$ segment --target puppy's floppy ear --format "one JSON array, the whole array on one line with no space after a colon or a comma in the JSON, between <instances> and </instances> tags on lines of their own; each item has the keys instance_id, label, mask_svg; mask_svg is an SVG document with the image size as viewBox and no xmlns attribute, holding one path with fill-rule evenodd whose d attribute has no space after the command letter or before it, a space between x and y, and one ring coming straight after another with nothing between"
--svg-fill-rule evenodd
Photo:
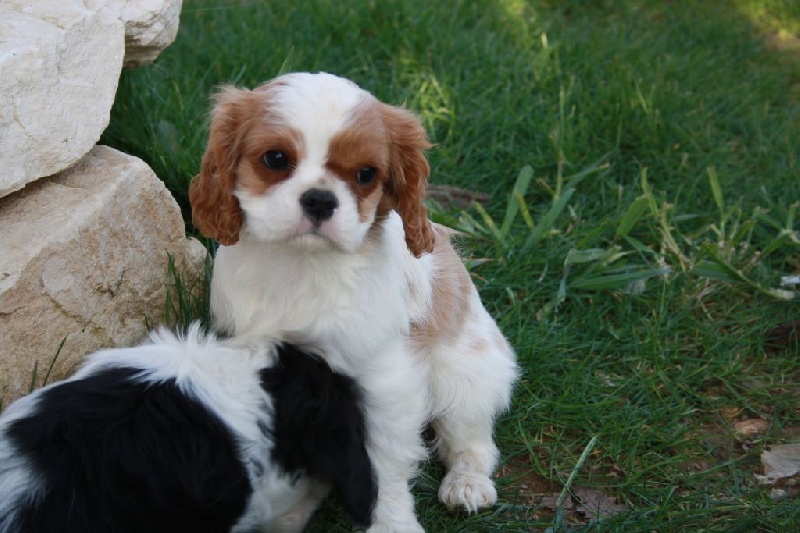
<instances>
[{"instance_id":1,"label":"puppy's floppy ear","mask_svg":"<svg viewBox=\"0 0 800 533\"><path fill-rule=\"evenodd\" d=\"M257 113L258 99L252 91L224 85L214 97L215 104L212 113L208 145L202 158L200 173L193 178L189 190L189 197L192 209L192 219L194 224L205 236L217 240L221 245L234 245L238 240L244 217L237 198L233 194L236 178L236 169L241 156L241 146L250 122Z\"/></svg>"},{"instance_id":2,"label":"puppy's floppy ear","mask_svg":"<svg viewBox=\"0 0 800 533\"><path fill-rule=\"evenodd\" d=\"M381 104L381 111L384 124L388 132L391 144L391 156L389 181L387 187L389 193L394 197L396 209L402 218L407 246L416 257L433 250L435 239L423 201L426 191L427 182L430 170L424 151L432 146L420 121L417 117L405 109Z\"/></svg>"}]
</instances>

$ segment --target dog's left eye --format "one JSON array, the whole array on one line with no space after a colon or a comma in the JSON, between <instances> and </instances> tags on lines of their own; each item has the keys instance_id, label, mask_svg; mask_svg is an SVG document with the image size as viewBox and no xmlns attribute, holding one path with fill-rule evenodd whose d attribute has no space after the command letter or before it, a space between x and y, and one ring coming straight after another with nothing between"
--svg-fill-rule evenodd
<instances>
[{"instance_id":1,"label":"dog's left eye","mask_svg":"<svg viewBox=\"0 0 800 533\"><path fill-rule=\"evenodd\" d=\"M285 152L278 150L271 150L262 155L262 160L266 167L273 170L280 170L285 169L289 166L290 162L289 156Z\"/></svg>"},{"instance_id":2,"label":"dog's left eye","mask_svg":"<svg viewBox=\"0 0 800 533\"><path fill-rule=\"evenodd\" d=\"M357 172L356 177L356 181L361 185L367 185L374 181L377 176L377 168L368 166L361 169Z\"/></svg>"}]
</instances>

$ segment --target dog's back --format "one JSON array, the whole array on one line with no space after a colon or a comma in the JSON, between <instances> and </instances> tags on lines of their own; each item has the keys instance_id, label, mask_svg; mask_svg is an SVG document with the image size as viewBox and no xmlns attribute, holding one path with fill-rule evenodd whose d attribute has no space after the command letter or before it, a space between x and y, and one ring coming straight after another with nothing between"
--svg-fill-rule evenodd
<instances>
[{"instance_id":1,"label":"dog's back","mask_svg":"<svg viewBox=\"0 0 800 533\"><path fill-rule=\"evenodd\" d=\"M153 531L229 531L244 511L251 488L232 435L223 422L204 403L178 392L175 380L154 383L137 380L138 369L121 367L110 369L48 389L37 397L35 407L29 414L10 423L6 429L4 447L23 454L33 474L26 490L16 491L15 512L7 529L27 532L72 531Z\"/></svg>"},{"instance_id":2,"label":"dog's back","mask_svg":"<svg viewBox=\"0 0 800 533\"><path fill-rule=\"evenodd\" d=\"M0 418L0 532L223 532L265 527L300 531L331 484L354 520L369 516L376 489L366 452L357 391L348 392L347 379L319 366L317 358L294 347L253 349L204 338L196 329L183 341L162 333L141 347L98 352L73 378L41 389L10 406ZM333 417L329 409L350 414L345 441L332 442L333 436L324 433L318 441L300 444L306 435L305 419ZM337 463L339 470L320 468L314 453L325 449L324 461ZM289 404L310 414L295 423L285 408ZM292 356L291 373L279 360ZM336 400L319 407L318 395ZM312 368L313 381L302 369Z\"/></svg>"}]
</instances>

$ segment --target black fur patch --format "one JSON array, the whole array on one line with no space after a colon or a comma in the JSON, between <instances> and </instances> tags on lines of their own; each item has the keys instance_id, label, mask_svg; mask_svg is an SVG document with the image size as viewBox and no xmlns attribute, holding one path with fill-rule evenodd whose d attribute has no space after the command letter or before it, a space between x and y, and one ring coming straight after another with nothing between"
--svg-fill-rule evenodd
<instances>
[{"instance_id":1,"label":"black fur patch","mask_svg":"<svg viewBox=\"0 0 800 533\"><path fill-rule=\"evenodd\" d=\"M365 447L366 432L360 391L353 379L335 372L323 361L308 354L293 346L284 346L274 367L261 371L262 386L273 398L275 409L274 432L276 444L271 457L288 473L302 473L331 484L333 495L337 498L352 521L359 526L371 525L371 515L377 496L377 486L372 466Z\"/></svg>"},{"instance_id":2,"label":"black fur patch","mask_svg":"<svg viewBox=\"0 0 800 533\"><path fill-rule=\"evenodd\" d=\"M172 381L157 383L131 382L138 371L127 367L102 371L80 380L63 383L42 393L35 413L12 423L7 433L14 444L45 477L47 493L41 502L23 507L20 531L43 533L123 533L228 532L244 511L251 489L246 472L239 459L232 435L220 420L201 403L185 396Z\"/></svg>"}]
</instances>

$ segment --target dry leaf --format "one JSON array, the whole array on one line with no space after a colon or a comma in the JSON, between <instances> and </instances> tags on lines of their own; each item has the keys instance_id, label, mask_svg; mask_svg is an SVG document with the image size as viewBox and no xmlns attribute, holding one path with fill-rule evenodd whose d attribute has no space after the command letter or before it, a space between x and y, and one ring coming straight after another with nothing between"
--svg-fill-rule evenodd
<instances>
[{"instance_id":1,"label":"dry leaf","mask_svg":"<svg viewBox=\"0 0 800 533\"><path fill-rule=\"evenodd\" d=\"M763 485L770 485L775 483L781 479L793 476L800 472L800 444L773 445L769 451L765 450L761 455L761 461L764 468L764 475L754 474L759 483Z\"/></svg>"},{"instance_id":2,"label":"dry leaf","mask_svg":"<svg viewBox=\"0 0 800 533\"><path fill-rule=\"evenodd\" d=\"M475 202L479 202L486 203L489 199L488 194L481 192L464 189L448 185L436 184L432 184L427 187L426 195L436 200L445 207L456 207L464 209L468 208Z\"/></svg>"},{"instance_id":3,"label":"dry leaf","mask_svg":"<svg viewBox=\"0 0 800 533\"><path fill-rule=\"evenodd\" d=\"M550 496L543 497L540 503L541 507L548 509L552 511L557 511L556 503L560 495L557 493L555 493ZM568 510L572 508L574 504L569 494L567 494L562 503L562 509Z\"/></svg>"},{"instance_id":4,"label":"dry leaf","mask_svg":"<svg viewBox=\"0 0 800 533\"><path fill-rule=\"evenodd\" d=\"M601 519L616 515L626 510L625 506L617 503L613 497L609 496L598 490L586 487L574 486L573 491L574 495L580 500L580 504L576 508L577 511L592 519Z\"/></svg>"},{"instance_id":5,"label":"dry leaf","mask_svg":"<svg viewBox=\"0 0 800 533\"><path fill-rule=\"evenodd\" d=\"M738 422L734 424L734 429L737 439L742 440L747 439L751 439L756 436L765 434L769 427L768 421L761 419L749 419Z\"/></svg>"},{"instance_id":6,"label":"dry leaf","mask_svg":"<svg viewBox=\"0 0 800 533\"><path fill-rule=\"evenodd\" d=\"M742 408L733 406L726 406L721 409L721 413L724 418L728 420L731 420L738 417L742 412Z\"/></svg>"}]
</instances>

